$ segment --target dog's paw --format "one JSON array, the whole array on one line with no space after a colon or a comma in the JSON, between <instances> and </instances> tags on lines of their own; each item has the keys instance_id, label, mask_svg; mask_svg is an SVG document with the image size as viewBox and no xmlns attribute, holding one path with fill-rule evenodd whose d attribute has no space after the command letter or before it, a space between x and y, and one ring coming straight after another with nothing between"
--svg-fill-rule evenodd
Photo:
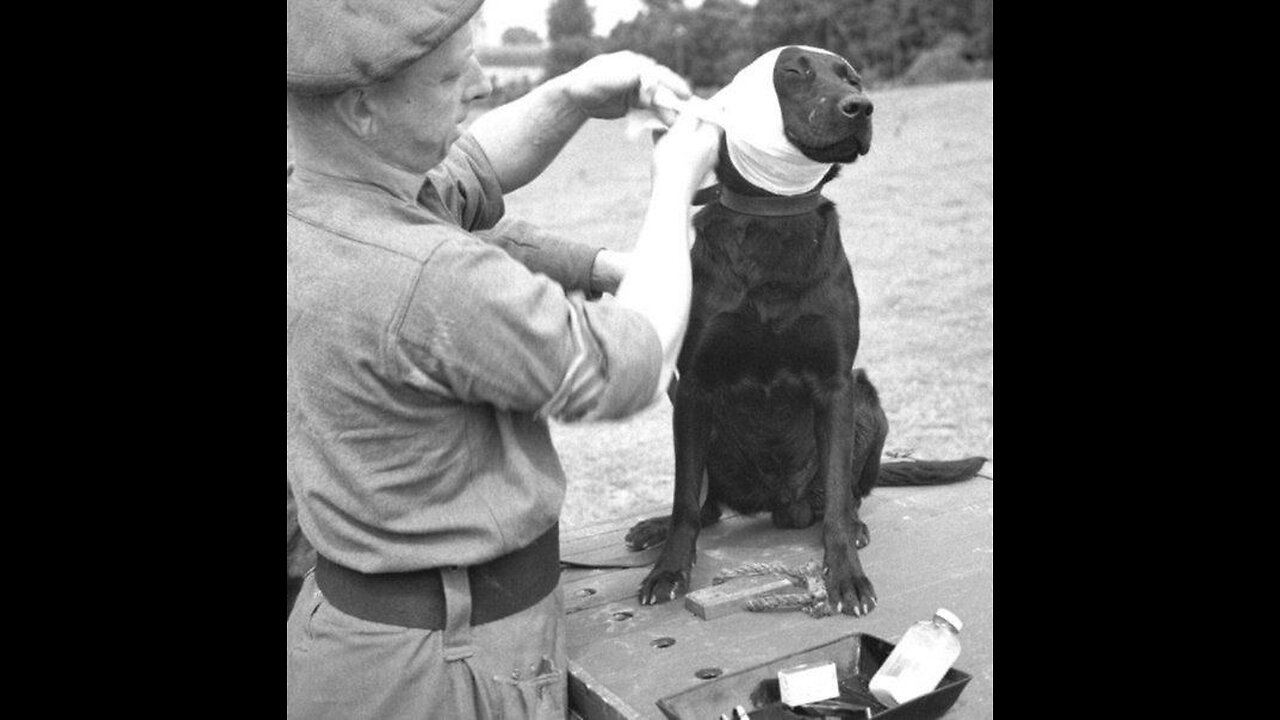
<instances>
[{"instance_id":1,"label":"dog's paw","mask_svg":"<svg viewBox=\"0 0 1280 720\"><path fill-rule=\"evenodd\" d=\"M643 605L651 605L660 604L673 600L678 596L683 594L689 589L689 570L679 571L660 570L656 568L642 581L639 592L639 602Z\"/></svg>"},{"instance_id":2,"label":"dog's paw","mask_svg":"<svg viewBox=\"0 0 1280 720\"><path fill-rule=\"evenodd\" d=\"M663 543L667 538L669 530L669 517L661 517L643 520L635 524L625 536L625 543L630 550L637 551L643 550Z\"/></svg>"},{"instance_id":3,"label":"dog's paw","mask_svg":"<svg viewBox=\"0 0 1280 720\"><path fill-rule=\"evenodd\" d=\"M827 582L828 602L839 611L847 615L863 616L875 609L878 601L872 584L865 574L848 570L841 572L832 571L829 567Z\"/></svg>"},{"instance_id":4,"label":"dog's paw","mask_svg":"<svg viewBox=\"0 0 1280 720\"><path fill-rule=\"evenodd\" d=\"M864 523L860 521L855 521L853 527L853 534L855 546L858 550L864 548L870 543L870 534L869 527Z\"/></svg>"}]
</instances>

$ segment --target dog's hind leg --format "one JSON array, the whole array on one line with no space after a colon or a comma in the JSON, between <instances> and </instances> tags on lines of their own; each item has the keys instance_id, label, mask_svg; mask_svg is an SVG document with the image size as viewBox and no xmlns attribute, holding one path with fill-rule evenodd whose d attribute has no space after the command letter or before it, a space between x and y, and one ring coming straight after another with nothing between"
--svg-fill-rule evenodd
<instances>
[{"instance_id":1,"label":"dog's hind leg","mask_svg":"<svg viewBox=\"0 0 1280 720\"><path fill-rule=\"evenodd\" d=\"M851 507L854 514L853 525L856 546L860 549L866 546L870 540L869 527L856 516L862 499L870 493L877 483L881 468L880 460L888 432L888 421L879 401L877 392L862 369L855 369L853 375L853 386L852 399L854 423L854 446L849 480L852 491Z\"/></svg>"}]
</instances>

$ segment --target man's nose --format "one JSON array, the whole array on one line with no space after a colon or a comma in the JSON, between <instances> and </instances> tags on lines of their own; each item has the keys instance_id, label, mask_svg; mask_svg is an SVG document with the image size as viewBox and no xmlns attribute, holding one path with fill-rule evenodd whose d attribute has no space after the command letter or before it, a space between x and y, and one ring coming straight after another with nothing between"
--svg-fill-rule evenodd
<instances>
[{"instance_id":1,"label":"man's nose","mask_svg":"<svg viewBox=\"0 0 1280 720\"><path fill-rule=\"evenodd\" d=\"M848 117L852 118L863 117L871 117L874 108L871 101L864 96L857 94L850 94L841 99L839 106L842 113Z\"/></svg>"},{"instance_id":2,"label":"man's nose","mask_svg":"<svg viewBox=\"0 0 1280 720\"><path fill-rule=\"evenodd\" d=\"M493 93L493 85L483 67L476 61L474 68L477 76L471 86L471 101L485 99Z\"/></svg>"}]
</instances>

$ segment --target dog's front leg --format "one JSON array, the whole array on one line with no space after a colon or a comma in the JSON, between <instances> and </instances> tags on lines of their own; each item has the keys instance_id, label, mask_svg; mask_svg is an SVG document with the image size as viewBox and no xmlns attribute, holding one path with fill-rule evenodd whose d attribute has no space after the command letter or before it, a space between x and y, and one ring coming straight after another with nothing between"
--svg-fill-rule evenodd
<instances>
[{"instance_id":1,"label":"dog's front leg","mask_svg":"<svg viewBox=\"0 0 1280 720\"><path fill-rule=\"evenodd\" d=\"M710 429L709 408L691 382L682 380L678 388L673 413L673 426L675 461L675 485L669 533L663 551L648 576L642 581L639 594L641 604L650 605L669 601L689 590L691 568L696 556L696 542L700 527L700 496L704 479Z\"/></svg>"},{"instance_id":2,"label":"dog's front leg","mask_svg":"<svg viewBox=\"0 0 1280 720\"><path fill-rule=\"evenodd\" d=\"M815 405L815 429L820 478L825 490L824 550L829 600L844 613L861 616L871 611L877 604L874 588L863 570L858 553L859 544L865 544L866 529L857 514L860 498L854 493L853 478L860 477L862 468L852 466L865 458L856 446L855 419L855 390L852 377L846 374L837 391L829 394L819 393L819 400Z\"/></svg>"}]
</instances>

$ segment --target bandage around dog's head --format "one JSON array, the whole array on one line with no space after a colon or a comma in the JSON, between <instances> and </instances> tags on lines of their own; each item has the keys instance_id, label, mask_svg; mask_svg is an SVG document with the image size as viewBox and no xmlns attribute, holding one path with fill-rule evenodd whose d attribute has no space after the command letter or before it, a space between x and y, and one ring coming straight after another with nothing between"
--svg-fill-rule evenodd
<instances>
[{"instance_id":1,"label":"bandage around dog's head","mask_svg":"<svg viewBox=\"0 0 1280 720\"><path fill-rule=\"evenodd\" d=\"M741 175L754 185L775 194L785 196L802 194L817 185L831 168L832 164L815 161L805 156L785 137L782 112L774 85L774 70L779 54L787 47L798 47L804 50L834 55L826 50L805 46L783 46L766 52L738 73L730 83L712 97L711 102L721 107L725 121L725 138L730 158Z\"/></svg>"}]
</instances>

